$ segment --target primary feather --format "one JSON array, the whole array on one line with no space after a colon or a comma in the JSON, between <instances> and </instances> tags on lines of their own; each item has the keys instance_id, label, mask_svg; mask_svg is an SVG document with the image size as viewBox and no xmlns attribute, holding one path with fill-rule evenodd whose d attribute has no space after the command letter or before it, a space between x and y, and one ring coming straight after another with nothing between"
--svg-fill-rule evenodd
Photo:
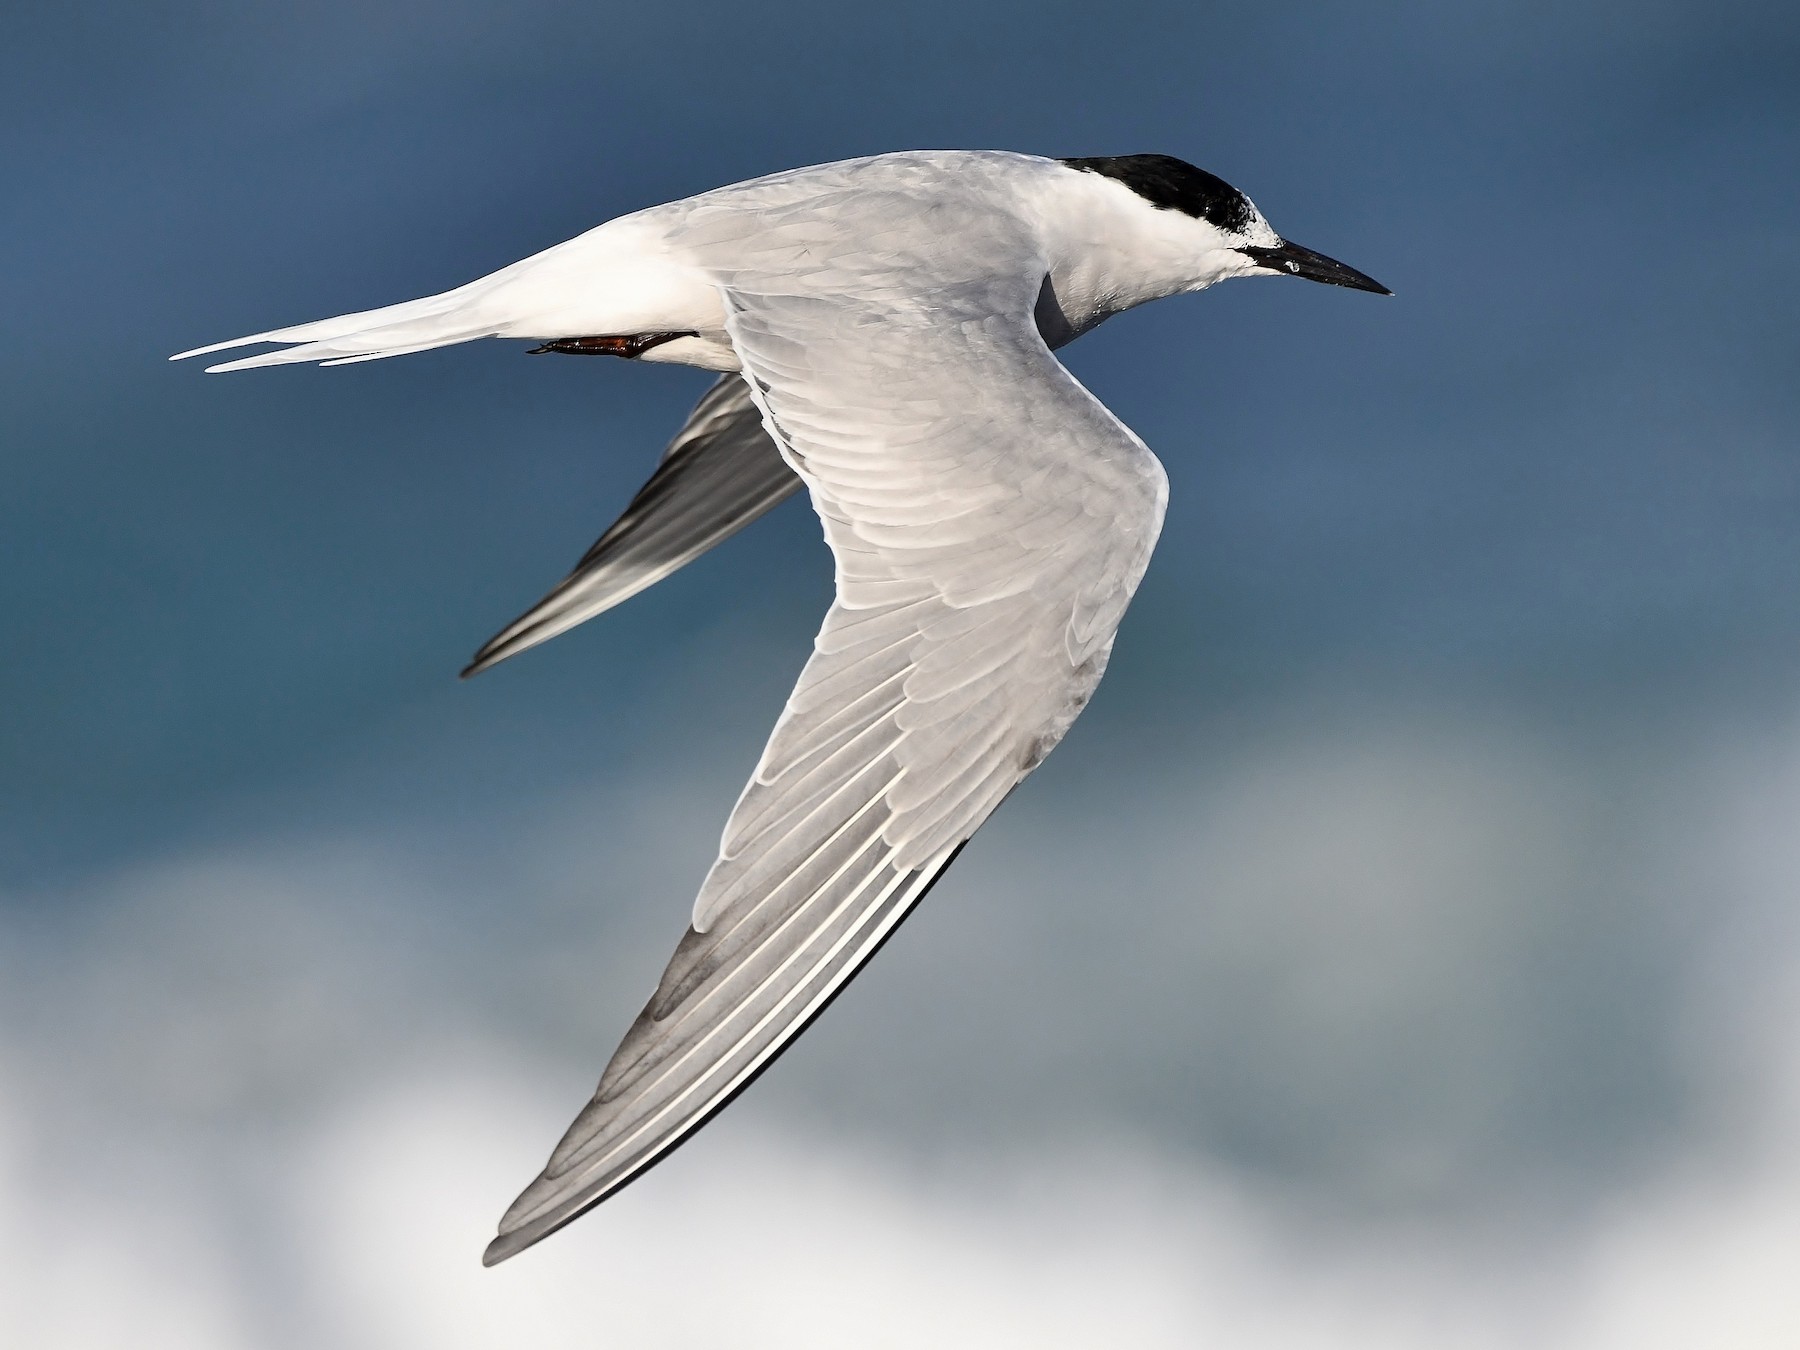
<instances>
[{"instance_id":1,"label":"primary feather","mask_svg":"<svg viewBox=\"0 0 1800 1350\"><path fill-rule=\"evenodd\" d=\"M592 618L659 581L747 525L803 486L762 426L761 415L740 377L727 375L709 388L667 449L652 477L564 580L545 597L483 645L462 673L471 676Z\"/></svg>"}]
</instances>

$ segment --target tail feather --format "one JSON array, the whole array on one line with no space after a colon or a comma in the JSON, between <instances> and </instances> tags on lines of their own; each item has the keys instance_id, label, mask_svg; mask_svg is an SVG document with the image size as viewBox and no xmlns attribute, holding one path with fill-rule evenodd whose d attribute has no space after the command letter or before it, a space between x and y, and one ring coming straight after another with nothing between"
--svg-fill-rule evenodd
<instances>
[{"instance_id":1,"label":"tail feather","mask_svg":"<svg viewBox=\"0 0 1800 1350\"><path fill-rule=\"evenodd\" d=\"M212 365L206 368L206 373L219 373L284 364L316 361L325 366L342 365L406 354L493 336L495 331L491 325L483 327L460 327L420 339L416 329L407 331L377 330L328 341L314 342Z\"/></svg>"},{"instance_id":2,"label":"tail feather","mask_svg":"<svg viewBox=\"0 0 1800 1350\"><path fill-rule=\"evenodd\" d=\"M178 360L265 342L300 344L208 366L211 373L306 361L335 365L404 354L491 336L498 331L491 316L479 316L474 312L472 286L399 304L268 331L184 351L169 359Z\"/></svg>"}]
</instances>

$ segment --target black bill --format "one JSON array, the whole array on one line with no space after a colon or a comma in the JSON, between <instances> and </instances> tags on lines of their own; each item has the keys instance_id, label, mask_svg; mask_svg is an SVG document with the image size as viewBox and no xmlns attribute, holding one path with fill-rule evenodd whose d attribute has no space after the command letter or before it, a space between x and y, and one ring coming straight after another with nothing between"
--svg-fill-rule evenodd
<instances>
[{"instance_id":1,"label":"black bill","mask_svg":"<svg viewBox=\"0 0 1800 1350\"><path fill-rule=\"evenodd\" d=\"M1365 274L1321 254L1292 243L1284 241L1273 247L1246 246L1237 250L1264 268L1318 282L1391 296L1391 291Z\"/></svg>"}]
</instances>

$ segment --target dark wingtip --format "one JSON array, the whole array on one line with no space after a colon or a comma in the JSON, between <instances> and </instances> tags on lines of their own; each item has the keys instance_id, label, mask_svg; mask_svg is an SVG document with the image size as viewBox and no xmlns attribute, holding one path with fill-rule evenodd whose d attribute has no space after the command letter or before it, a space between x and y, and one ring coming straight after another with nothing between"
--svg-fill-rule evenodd
<instances>
[{"instance_id":1,"label":"dark wingtip","mask_svg":"<svg viewBox=\"0 0 1800 1350\"><path fill-rule=\"evenodd\" d=\"M503 641L498 636L478 649L467 665L462 668L457 678L467 680L481 673L513 655L518 649L516 642L511 640Z\"/></svg>"},{"instance_id":2,"label":"dark wingtip","mask_svg":"<svg viewBox=\"0 0 1800 1350\"><path fill-rule=\"evenodd\" d=\"M534 1246L588 1212L604 1198L620 1188L615 1186L612 1190L590 1197L570 1207L566 1201L553 1216L541 1216L512 1230L499 1233L484 1249L482 1263L484 1267L492 1267Z\"/></svg>"}]
</instances>

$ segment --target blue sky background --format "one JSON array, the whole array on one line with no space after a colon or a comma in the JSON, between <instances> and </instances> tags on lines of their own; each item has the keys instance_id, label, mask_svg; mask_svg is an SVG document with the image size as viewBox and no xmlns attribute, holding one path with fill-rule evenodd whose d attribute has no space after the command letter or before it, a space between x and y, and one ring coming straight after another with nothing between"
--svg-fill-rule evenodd
<instances>
[{"instance_id":1,"label":"blue sky background","mask_svg":"<svg viewBox=\"0 0 1800 1350\"><path fill-rule=\"evenodd\" d=\"M13 16L1 58L0 611L13 638L0 673L0 1236L0 1325L30 1345L103 1345L145 1326L190 1346L591 1344L597 1327L631 1344L1002 1344L1191 1344L1196 1328L1265 1345L1692 1346L1739 1309L1738 1344L1793 1344L1800 1314L1779 1256L1800 1228L1800 926L1800 451L1794 314L1800 309L1800 20L1780 5L1008 5L657 7L590 4L44 6ZM639 484L707 377L479 344L361 366L208 377L162 358L194 344L445 289L628 210L792 165L916 145L1182 155L1245 189L1283 233L1380 277L1396 300L1265 280L1126 315L1064 355L1168 464L1174 495L1162 544L1093 708L879 961L781 1065L669 1166L534 1254L485 1275L473 1264L494 1218L541 1162L656 975L829 594L829 561L800 502L605 619L464 685L453 674L478 643L557 580Z\"/></svg>"}]
</instances>

